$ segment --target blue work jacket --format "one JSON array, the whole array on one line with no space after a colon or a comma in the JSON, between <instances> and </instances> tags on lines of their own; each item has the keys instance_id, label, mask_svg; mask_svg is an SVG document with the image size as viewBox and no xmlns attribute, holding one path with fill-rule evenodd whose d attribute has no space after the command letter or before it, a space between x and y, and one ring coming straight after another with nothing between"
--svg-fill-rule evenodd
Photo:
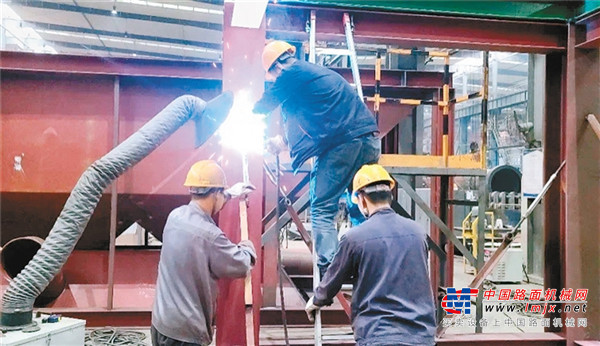
<instances>
[{"instance_id":1,"label":"blue work jacket","mask_svg":"<svg viewBox=\"0 0 600 346\"><path fill-rule=\"evenodd\" d=\"M360 345L435 345L435 315L434 302L428 272L426 234L416 222L398 215L390 208L377 211L363 223L351 229L341 238L339 250L315 293L314 304L319 306L330 305L333 298L340 289L344 281L353 280L352 310L352 324L356 341Z\"/></svg>"},{"instance_id":2,"label":"blue work jacket","mask_svg":"<svg viewBox=\"0 0 600 346\"><path fill-rule=\"evenodd\" d=\"M379 131L373 115L359 97L354 89L343 77L327 68L296 59L292 65L284 69L271 87L267 89L255 106L254 111L260 113L268 113L281 105L287 140L291 150L292 166L295 170L311 157L318 156L335 146L366 134Z\"/></svg>"}]
</instances>

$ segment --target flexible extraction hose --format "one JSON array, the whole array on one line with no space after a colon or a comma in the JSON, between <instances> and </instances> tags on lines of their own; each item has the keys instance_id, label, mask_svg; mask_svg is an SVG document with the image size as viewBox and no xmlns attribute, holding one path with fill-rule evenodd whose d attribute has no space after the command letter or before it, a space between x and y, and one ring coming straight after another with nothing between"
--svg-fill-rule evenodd
<instances>
[{"instance_id":1,"label":"flexible extraction hose","mask_svg":"<svg viewBox=\"0 0 600 346\"><path fill-rule=\"evenodd\" d=\"M62 211L40 249L26 266L14 279L2 297L2 306L0 312L0 328L8 329L31 324L34 299L42 292L57 273L61 270L82 234L105 189L118 177L148 155L186 122L193 118L196 122L197 147L203 143L216 131L227 115L233 102L233 95L229 92L220 95L208 103L197 97L186 95L176 99L140 129L104 156L92 164L82 175L68 198ZM202 127L199 131L198 126Z\"/></svg>"}]
</instances>

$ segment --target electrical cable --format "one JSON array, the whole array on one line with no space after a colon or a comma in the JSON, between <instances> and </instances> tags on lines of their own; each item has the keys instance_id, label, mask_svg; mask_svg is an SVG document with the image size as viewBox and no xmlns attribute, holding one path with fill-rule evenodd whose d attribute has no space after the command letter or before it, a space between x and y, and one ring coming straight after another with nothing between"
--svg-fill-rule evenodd
<instances>
[{"instance_id":1,"label":"electrical cable","mask_svg":"<svg viewBox=\"0 0 600 346\"><path fill-rule=\"evenodd\" d=\"M113 328L95 329L85 336L85 342L84 346L115 346L120 345L147 346L145 333L138 331L128 330Z\"/></svg>"}]
</instances>

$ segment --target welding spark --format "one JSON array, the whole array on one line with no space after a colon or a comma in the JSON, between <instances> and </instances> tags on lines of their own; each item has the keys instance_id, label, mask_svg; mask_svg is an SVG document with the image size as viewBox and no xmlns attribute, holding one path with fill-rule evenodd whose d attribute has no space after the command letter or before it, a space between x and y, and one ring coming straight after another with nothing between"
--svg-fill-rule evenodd
<instances>
[{"instance_id":1,"label":"welding spark","mask_svg":"<svg viewBox=\"0 0 600 346\"><path fill-rule=\"evenodd\" d=\"M253 103L251 102L249 92L244 90L235 94L234 103L228 117L219 130L218 134L221 140L221 145L234 149L242 154L253 153L262 154L264 149L264 139L266 127L265 116L260 114L256 114L252 112Z\"/></svg>"}]
</instances>

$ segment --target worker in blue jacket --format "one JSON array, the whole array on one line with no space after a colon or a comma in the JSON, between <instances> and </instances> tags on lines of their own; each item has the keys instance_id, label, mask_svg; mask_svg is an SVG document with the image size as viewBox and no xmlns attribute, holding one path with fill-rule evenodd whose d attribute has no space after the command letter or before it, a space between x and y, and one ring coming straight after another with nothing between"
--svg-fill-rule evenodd
<instances>
[{"instance_id":1,"label":"worker in blue jacket","mask_svg":"<svg viewBox=\"0 0 600 346\"><path fill-rule=\"evenodd\" d=\"M318 265L323 275L335 255L338 245L338 236L334 221L341 195L349 185L356 171L364 164L378 162L381 144L378 135L378 128L374 117L352 87L343 77L327 68L296 59L294 47L285 41L273 41L265 46L262 56L263 66L267 72L267 79L274 81L254 107L254 112L266 114L281 106L287 143L279 136L268 141L267 146L271 152L278 153L289 146L293 169L297 171L309 158L316 157L311 173L310 191L312 231L318 257Z\"/></svg>"},{"instance_id":2,"label":"worker in blue jacket","mask_svg":"<svg viewBox=\"0 0 600 346\"><path fill-rule=\"evenodd\" d=\"M340 247L329 269L305 307L309 320L313 321L314 312L324 306L332 304L332 300L340 289L343 283L351 280L353 284L352 304L352 323L355 339L358 345L435 345L435 307L428 272L428 251L425 232L419 224L395 213L391 208L392 194L395 182L381 165L365 165L356 174L353 184L354 188L353 197L367 220L361 224L350 229L340 240Z\"/></svg>"}]
</instances>

